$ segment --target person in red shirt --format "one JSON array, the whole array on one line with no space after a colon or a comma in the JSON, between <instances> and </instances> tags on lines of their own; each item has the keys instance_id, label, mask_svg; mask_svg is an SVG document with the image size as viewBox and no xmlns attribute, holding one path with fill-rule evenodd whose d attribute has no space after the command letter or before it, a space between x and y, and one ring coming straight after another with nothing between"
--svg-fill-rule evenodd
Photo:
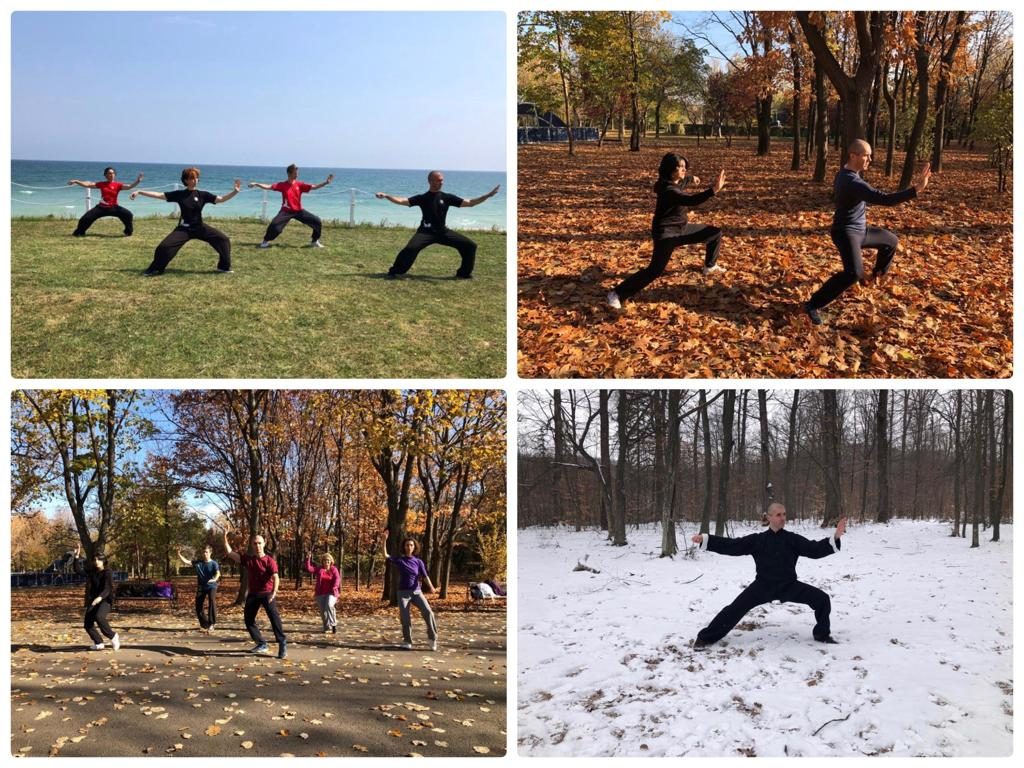
<instances>
[{"instance_id":1,"label":"person in red shirt","mask_svg":"<svg viewBox=\"0 0 1024 768\"><path fill-rule=\"evenodd\" d=\"M248 187L280 192L282 196L282 207L268 227L259 248L269 248L272 241L279 236L289 221L295 218L312 229L312 238L308 247L321 248L320 240L322 228L322 223L320 218L302 208L301 199L303 193L320 189L333 181L333 174L328 175L325 181L319 184L312 185L298 180L298 168L294 163L286 168L287 180L269 184L257 182L249 182Z\"/></svg>"},{"instance_id":2,"label":"person in red shirt","mask_svg":"<svg viewBox=\"0 0 1024 768\"><path fill-rule=\"evenodd\" d=\"M244 624L256 644L249 652L261 654L268 652L268 647L255 620L259 608L263 607L271 624L274 635L279 646L278 659L287 658L287 640L277 608L276 599L280 581L277 564L273 557L264 552L265 540L261 535L252 536L246 555L232 550L228 537L228 530L224 531L224 541L227 557L245 568L247 575L247 594L244 609Z\"/></svg>"},{"instance_id":3,"label":"person in red shirt","mask_svg":"<svg viewBox=\"0 0 1024 768\"><path fill-rule=\"evenodd\" d=\"M139 173L135 181L130 186L116 180L116 170L112 167L106 167L103 173L105 180L100 182L91 182L74 179L68 181L68 185L76 185L86 188L95 188L100 190L101 200L98 204L89 210L79 219L76 228L72 234L77 237L83 237L89 228L97 219L105 217L115 217L120 220L124 228L124 236L131 236L133 232L133 212L117 204L118 194L121 190L130 190L137 186L143 179L143 174Z\"/></svg>"},{"instance_id":4,"label":"person in red shirt","mask_svg":"<svg viewBox=\"0 0 1024 768\"><path fill-rule=\"evenodd\" d=\"M314 595L320 611L324 632L337 633L337 622L335 606L340 595L341 577L339 569L334 565L334 557L329 553L324 553L321 558L321 565L314 565L311 557L307 556L305 563L305 568L307 572L314 574L315 588Z\"/></svg>"}]
</instances>

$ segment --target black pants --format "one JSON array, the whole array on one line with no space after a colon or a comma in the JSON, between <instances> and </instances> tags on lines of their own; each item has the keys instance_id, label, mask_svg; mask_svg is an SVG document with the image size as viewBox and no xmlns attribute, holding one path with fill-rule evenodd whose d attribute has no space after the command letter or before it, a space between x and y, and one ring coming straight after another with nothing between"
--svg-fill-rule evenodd
<instances>
[{"instance_id":1,"label":"black pants","mask_svg":"<svg viewBox=\"0 0 1024 768\"><path fill-rule=\"evenodd\" d=\"M322 223L320 218L305 210L295 211L288 209L282 208L270 223L264 236L264 241L269 242L277 238L293 218L313 229L311 239L315 241L320 239L322 228Z\"/></svg>"},{"instance_id":2,"label":"black pants","mask_svg":"<svg viewBox=\"0 0 1024 768\"><path fill-rule=\"evenodd\" d=\"M84 621L84 627L95 645L103 642L103 635L107 638L113 638L116 633L112 629L107 621L107 617L110 612L112 607L111 603L104 600L97 605L88 607L85 614ZM98 624L99 631L95 628Z\"/></svg>"},{"instance_id":3,"label":"black pants","mask_svg":"<svg viewBox=\"0 0 1024 768\"><path fill-rule=\"evenodd\" d=\"M133 234L133 213L120 205L110 206L97 205L87 211L79 220L73 234L77 236L83 236L93 223L100 218L107 217L115 217L120 220L124 228L124 233L127 237Z\"/></svg>"},{"instance_id":4,"label":"black pants","mask_svg":"<svg viewBox=\"0 0 1024 768\"><path fill-rule=\"evenodd\" d=\"M215 586L208 589L198 588L196 593L195 608L196 614L201 627L205 630L216 623L216 588ZM207 604L206 610L202 609L205 601Z\"/></svg>"},{"instance_id":5,"label":"black pants","mask_svg":"<svg viewBox=\"0 0 1024 768\"><path fill-rule=\"evenodd\" d=\"M475 263L476 244L468 238L451 230L446 230L442 233L436 233L425 231L417 231L404 248L399 252L393 265L389 270L389 274L396 275L405 274L412 266L420 251L433 244L437 244L455 248L461 256L461 263L456 275L462 277L471 277Z\"/></svg>"},{"instance_id":6,"label":"black pants","mask_svg":"<svg viewBox=\"0 0 1024 768\"><path fill-rule=\"evenodd\" d=\"M730 604L721 610L708 625L698 633L697 638L700 642L711 643L717 642L736 626L746 613L758 606L776 600L803 604L810 606L814 610L816 622L813 631L814 639L820 639L830 635L830 617L831 605L829 596L822 590L798 581L783 585L774 585L755 580Z\"/></svg>"},{"instance_id":7,"label":"black pants","mask_svg":"<svg viewBox=\"0 0 1024 768\"><path fill-rule=\"evenodd\" d=\"M706 247L704 265L709 268L716 263L720 251L722 235L721 230L714 226L695 224L688 224L675 234L655 239L651 261L649 265L626 278L614 289L620 300L624 300L636 294L663 273L675 248L684 245L699 243L705 243Z\"/></svg>"},{"instance_id":8,"label":"black pants","mask_svg":"<svg viewBox=\"0 0 1024 768\"><path fill-rule=\"evenodd\" d=\"M247 594L244 610L244 623L252 638L258 644L264 643L263 637L256 623L256 616L260 606L264 608L269 619L276 640L279 644L285 642L286 638L276 604L276 600L270 601L270 593Z\"/></svg>"},{"instance_id":9,"label":"black pants","mask_svg":"<svg viewBox=\"0 0 1024 768\"><path fill-rule=\"evenodd\" d=\"M888 271L897 248L898 238L887 230L875 227L867 227L863 233L858 230L833 230L830 236L840 253L843 269L829 278L812 296L808 303L809 308L819 309L830 303L851 286L864 278L864 268L862 258L862 248L877 249L877 255L873 272L875 276L883 275Z\"/></svg>"},{"instance_id":10,"label":"black pants","mask_svg":"<svg viewBox=\"0 0 1024 768\"><path fill-rule=\"evenodd\" d=\"M153 261L147 271L158 271L162 272L178 252L189 240L197 239L207 243L213 247L218 254L218 269L227 270L231 269L231 246L229 238L224 233L209 225L203 224L197 227L190 227L178 226L157 246Z\"/></svg>"}]
</instances>

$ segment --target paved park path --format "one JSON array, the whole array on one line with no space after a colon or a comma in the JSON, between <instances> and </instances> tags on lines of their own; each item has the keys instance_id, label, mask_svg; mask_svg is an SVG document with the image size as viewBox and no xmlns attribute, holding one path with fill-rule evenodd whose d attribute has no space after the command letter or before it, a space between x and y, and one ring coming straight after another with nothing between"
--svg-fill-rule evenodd
<instances>
[{"instance_id":1,"label":"paved park path","mask_svg":"<svg viewBox=\"0 0 1024 768\"><path fill-rule=\"evenodd\" d=\"M416 754L427 756L504 755L506 750L507 632L505 611L438 611L440 648L430 652L421 622L414 624L415 650L402 650L397 610L339 619L338 634L323 635L317 615L282 611L289 642L288 660L249 654L252 643L242 625L240 608L221 608L216 633L205 635L180 609L173 614L145 611L112 614L111 625L120 633L122 648L118 651L89 651L78 611L68 606L60 616L19 618L15 609L11 629L11 754L29 756L124 756L173 754L183 756L398 756ZM265 637L273 639L265 620L261 621Z\"/></svg>"}]
</instances>

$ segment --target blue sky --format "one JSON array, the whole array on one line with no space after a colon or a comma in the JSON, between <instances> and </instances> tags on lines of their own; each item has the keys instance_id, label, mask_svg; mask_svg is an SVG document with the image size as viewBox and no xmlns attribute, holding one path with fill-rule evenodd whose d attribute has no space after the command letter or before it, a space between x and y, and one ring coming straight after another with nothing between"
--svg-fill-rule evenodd
<instances>
[{"instance_id":1,"label":"blue sky","mask_svg":"<svg viewBox=\"0 0 1024 768\"><path fill-rule=\"evenodd\" d=\"M504 13L321 12L281 13L18 12L12 16L12 156L17 159L164 162L275 165L286 161L308 166L399 168L442 167L461 170L505 170L506 160L506 23Z\"/></svg>"}]
</instances>

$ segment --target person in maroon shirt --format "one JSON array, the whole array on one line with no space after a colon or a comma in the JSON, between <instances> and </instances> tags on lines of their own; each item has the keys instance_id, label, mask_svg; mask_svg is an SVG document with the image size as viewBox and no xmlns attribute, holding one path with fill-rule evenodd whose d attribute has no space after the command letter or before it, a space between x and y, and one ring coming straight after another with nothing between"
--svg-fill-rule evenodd
<instances>
[{"instance_id":1,"label":"person in maroon shirt","mask_svg":"<svg viewBox=\"0 0 1024 768\"><path fill-rule=\"evenodd\" d=\"M477 246L472 240L446 227L447 211L452 207L473 207L496 195L500 188L500 184L487 193L476 198L466 200L442 191L444 179L442 172L434 170L428 174L428 192L408 198L398 197L382 192L375 193L375 198L384 199L396 204L410 207L418 206L422 213L421 223L411 239L399 253L387 274L387 279L397 279L411 268L420 251L434 243L454 248L459 252L461 259L460 266L454 276L459 279L471 279L474 266Z\"/></svg>"},{"instance_id":2,"label":"person in maroon shirt","mask_svg":"<svg viewBox=\"0 0 1024 768\"><path fill-rule=\"evenodd\" d=\"M117 204L118 194L121 190L130 190L137 186L143 179L143 174L139 173L135 181L130 186L116 180L116 170L112 167L106 167L103 172L105 180L101 182L91 182L74 179L68 181L68 185L76 185L86 188L95 188L100 190L101 200L98 204L89 210L79 219L76 228L72 234L77 237L83 237L92 224L101 217L115 217L120 220L124 228L124 236L131 236L133 232L133 212Z\"/></svg>"},{"instance_id":3,"label":"person in maroon shirt","mask_svg":"<svg viewBox=\"0 0 1024 768\"><path fill-rule=\"evenodd\" d=\"M278 658L284 660L287 656L287 640L277 608L276 601L280 580L276 560L264 552L265 540L261 535L256 535L251 538L247 554L241 554L232 550L228 537L228 530L224 531L224 541L227 557L245 568L247 576L247 594L244 609L244 624L256 644L249 652L262 654L268 652L268 647L255 621L259 608L263 607L270 621L274 635L279 647Z\"/></svg>"},{"instance_id":4,"label":"person in maroon shirt","mask_svg":"<svg viewBox=\"0 0 1024 768\"><path fill-rule=\"evenodd\" d=\"M296 219L312 229L312 238L307 247L322 248L320 240L322 229L321 219L302 208L301 195L307 192L317 190L333 182L333 174L328 175L323 183L312 185L298 180L298 167L293 163L286 168L287 180L269 184L257 182L249 182L248 187L280 192L282 196L282 207L268 227L259 248L269 248L272 241L279 236L290 220Z\"/></svg>"}]
</instances>

